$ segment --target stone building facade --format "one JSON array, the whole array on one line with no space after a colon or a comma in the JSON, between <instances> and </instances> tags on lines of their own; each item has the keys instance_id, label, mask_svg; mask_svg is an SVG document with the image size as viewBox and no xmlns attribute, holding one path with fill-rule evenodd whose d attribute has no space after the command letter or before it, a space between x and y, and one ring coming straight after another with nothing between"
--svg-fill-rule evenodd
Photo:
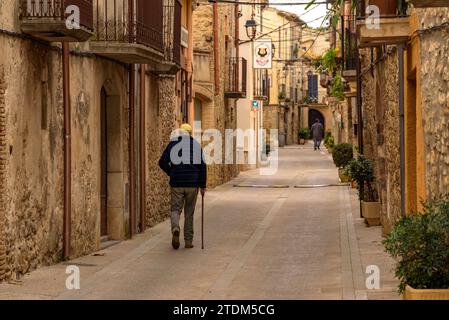
<instances>
[{"instance_id":1,"label":"stone building facade","mask_svg":"<svg viewBox=\"0 0 449 320\"><path fill-rule=\"evenodd\" d=\"M238 35L236 31L239 22L235 5L227 4L218 4L214 5L200 5L193 13L193 27L195 31L193 35L194 65L194 93L195 115L194 120L200 122L202 127L196 128L207 135L202 135L203 145L205 146L210 142L220 142L214 145L219 149L220 143L222 156L217 158L213 163L208 164L208 187L214 187L224 183L238 175L239 170L236 161L236 140L232 140L233 163L225 164L225 129L235 130L237 126L237 113L236 106L237 98L227 96L229 89L228 83L230 78L234 76L233 70L239 70L242 66L234 61L238 61ZM220 141L208 135L207 130L216 129L221 134ZM215 153L211 153L210 157L216 157ZM214 10L216 15L214 18Z\"/></svg>"},{"instance_id":2,"label":"stone building facade","mask_svg":"<svg viewBox=\"0 0 449 320\"><path fill-rule=\"evenodd\" d=\"M146 184L145 207L141 208L139 202L140 192L135 193L136 210L135 215L136 230L141 232L166 218L169 212L169 196L168 179L158 167L158 160L180 118L176 88L179 80L175 73L155 72L149 65L144 73L145 85L145 102L140 104L141 91L139 87L140 66L136 66L135 119L130 119L130 76L128 63L94 53L91 40L81 43L71 43L69 56L72 153L71 177L72 195L70 250L70 259L101 249L102 239L123 240L130 236L130 125L135 120L135 145L139 144L139 119L141 104L146 108L144 150L135 149L135 168L140 167L140 154L144 152ZM19 1L0 2L0 126L0 280L16 278L40 266L56 263L62 259L63 243L64 143L63 70L61 43L42 41L21 32ZM102 232L102 179L107 175L106 212L106 232ZM107 157L102 150L103 134L107 137ZM136 190L140 190L141 179L136 176ZM144 221L140 221L142 209ZM193 9L190 1L188 8Z\"/></svg>"},{"instance_id":3,"label":"stone building facade","mask_svg":"<svg viewBox=\"0 0 449 320\"><path fill-rule=\"evenodd\" d=\"M371 60L371 53L369 49L361 50L361 63L364 68L362 74L362 92L364 133L363 131L364 155L368 158L374 160L375 173L377 190L382 208L381 221L384 229L384 233L388 233L394 223L401 215L400 163L399 126L399 109L398 52L395 46L388 46L384 52L377 48L375 54L379 57L385 55L385 59L372 68L368 67Z\"/></svg>"},{"instance_id":4,"label":"stone building facade","mask_svg":"<svg viewBox=\"0 0 449 320\"><path fill-rule=\"evenodd\" d=\"M263 125L266 130L277 129L279 133L279 146L289 145L298 143L300 106L303 96L301 85L302 72L300 58L301 53L300 46L302 39L302 32L305 24L297 15L274 8L269 7L262 11L262 19L264 26L267 30L276 30L278 31L269 33L274 49L272 68L268 70L268 100L263 110ZM276 29L276 26L283 26L282 28ZM264 30L260 31L263 35Z\"/></svg>"},{"instance_id":5,"label":"stone building facade","mask_svg":"<svg viewBox=\"0 0 449 320\"><path fill-rule=\"evenodd\" d=\"M370 49L360 49L362 72L362 85L364 154L369 158L374 160L377 189L382 207L381 220L386 235L402 214L412 214L422 210L422 203L447 193L449 182L448 174L449 162L447 136L449 119L447 110L449 106L449 73L447 68L449 35L447 25L449 18L449 8L425 8L421 9L409 8L410 32L404 55L405 100L404 129L405 213L401 208L401 186L399 90L399 49L395 46L386 46L374 48L372 53Z\"/></svg>"},{"instance_id":6,"label":"stone building facade","mask_svg":"<svg viewBox=\"0 0 449 320\"><path fill-rule=\"evenodd\" d=\"M323 32L319 32L310 28L304 28L302 40L300 45L302 54L301 65L301 104L299 110L300 128L309 128L309 130L317 117L324 125L326 132L333 132L339 127L335 120L336 104L330 101L326 87L320 84L321 79L320 76L321 71L314 66L313 62L321 59L326 52L331 48L330 35L330 28ZM313 94L308 90L314 86L318 89ZM313 99L310 98L312 94Z\"/></svg>"}]
</instances>

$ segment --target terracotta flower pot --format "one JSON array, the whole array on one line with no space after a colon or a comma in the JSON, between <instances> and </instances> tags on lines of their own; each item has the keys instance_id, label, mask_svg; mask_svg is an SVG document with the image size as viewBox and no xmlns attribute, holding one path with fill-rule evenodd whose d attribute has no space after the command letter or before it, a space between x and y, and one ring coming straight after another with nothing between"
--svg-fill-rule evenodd
<instances>
[{"instance_id":1,"label":"terracotta flower pot","mask_svg":"<svg viewBox=\"0 0 449 320\"><path fill-rule=\"evenodd\" d=\"M369 226L377 226L381 224L380 222L380 218L381 208L380 202L368 202L362 201L362 214Z\"/></svg>"},{"instance_id":2,"label":"terracotta flower pot","mask_svg":"<svg viewBox=\"0 0 449 320\"><path fill-rule=\"evenodd\" d=\"M339 168L338 172L341 183L346 183L350 182L350 180L349 176L345 173L344 169Z\"/></svg>"}]
</instances>

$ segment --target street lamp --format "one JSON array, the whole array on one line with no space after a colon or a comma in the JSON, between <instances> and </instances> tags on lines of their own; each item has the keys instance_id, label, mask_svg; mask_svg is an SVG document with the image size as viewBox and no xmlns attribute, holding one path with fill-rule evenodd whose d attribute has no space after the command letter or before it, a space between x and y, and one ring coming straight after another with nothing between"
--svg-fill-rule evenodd
<instances>
[{"instance_id":1,"label":"street lamp","mask_svg":"<svg viewBox=\"0 0 449 320\"><path fill-rule=\"evenodd\" d=\"M252 41L255 39L258 25L252 16L252 18L251 19L246 21L245 25L246 31L248 38Z\"/></svg>"}]
</instances>

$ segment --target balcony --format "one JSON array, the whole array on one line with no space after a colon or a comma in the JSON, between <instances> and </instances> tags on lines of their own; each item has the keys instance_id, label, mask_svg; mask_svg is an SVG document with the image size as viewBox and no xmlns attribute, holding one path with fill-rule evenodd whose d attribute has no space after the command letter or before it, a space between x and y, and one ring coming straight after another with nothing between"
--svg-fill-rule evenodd
<instances>
[{"instance_id":1,"label":"balcony","mask_svg":"<svg viewBox=\"0 0 449 320\"><path fill-rule=\"evenodd\" d=\"M175 73L179 70L180 42L180 31L176 34L176 27L181 19L181 4L176 0L156 0L152 1L142 0L131 1L125 0L95 0L94 29L94 36L91 42L91 50L97 54L129 64L148 64L150 72L161 73Z\"/></svg>"},{"instance_id":2,"label":"balcony","mask_svg":"<svg viewBox=\"0 0 449 320\"><path fill-rule=\"evenodd\" d=\"M341 43L342 53L343 75L346 78L350 78L350 80L355 80L356 74L357 60L358 52L357 43L356 24L356 20L354 16L342 16L341 27L341 37L342 45Z\"/></svg>"},{"instance_id":3,"label":"balcony","mask_svg":"<svg viewBox=\"0 0 449 320\"><path fill-rule=\"evenodd\" d=\"M363 4L360 4L359 11L362 15L357 21L357 28L359 44L359 47L371 47L396 44L407 41L410 35L409 18L405 15L406 8L405 4L400 8L397 1L383 0L369 0L368 3L371 6L376 6L379 10L379 19L373 18L369 12L369 17L365 17L366 11Z\"/></svg>"},{"instance_id":4,"label":"balcony","mask_svg":"<svg viewBox=\"0 0 449 320\"><path fill-rule=\"evenodd\" d=\"M269 101L269 87L270 85L268 79L268 70L266 69L254 69L253 76L254 74L254 88L253 95L255 100Z\"/></svg>"},{"instance_id":5,"label":"balcony","mask_svg":"<svg viewBox=\"0 0 449 320\"><path fill-rule=\"evenodd\" d=\"M34 37L49 42L80 42L87 41L93 35L93 0L20 0L20 25L21 31ZM73 8L79 9L79 21L73 21L69 19L73 13Z\"/></svg>"},{"instance_id":6,"label":"balcony","mask_svg":"<svg viewBox=\"0 0 449 320\"><path fill-rule=\"evenodd\" d=\"M230 58L227 62L227 80L225 84L225 97L237 99L242 98L246 98L247 92L247 60L243 58Z\"/></svg>"}]
</instances>

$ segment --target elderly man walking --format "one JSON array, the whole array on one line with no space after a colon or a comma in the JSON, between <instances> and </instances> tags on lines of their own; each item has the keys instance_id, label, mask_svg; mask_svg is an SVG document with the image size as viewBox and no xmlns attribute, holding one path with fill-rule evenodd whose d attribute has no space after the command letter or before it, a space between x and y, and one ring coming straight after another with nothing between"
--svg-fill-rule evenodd
<instances>
[{"instance_id":1,"label":"elderly man walking","mask_svg":"<svg viewBox=\"0 0 449 320\"><path fill-rule=\"evenodd\" d=\"M193 220L198 193L200 190L203 197L206 191L207 173L207 167L204 161L204 156L200 145L192 136L192 127L188 124L183 124L179 132L170 142L164 151L159 161L160 168L170 177L171 195L171 220L172 246L176 251L180 245L180 229L179 222L181 213L184 209L185 220L184 225L184 232L185 248L193 248L193 239L194 235Z\"/></svg>"},{"instance_id":2,"label":"elderly man walking","mask_svg":"<svg viewBox=\"0 0 449 320\"><path fill-rule=\"evenodd\" d=\"M314 124L312 125L311 130L314 143L314 150L320 149L321 143L324 137L324 128L322 124L320 123L319 119L316 119Z\"/></svg>"}]
</instances>

